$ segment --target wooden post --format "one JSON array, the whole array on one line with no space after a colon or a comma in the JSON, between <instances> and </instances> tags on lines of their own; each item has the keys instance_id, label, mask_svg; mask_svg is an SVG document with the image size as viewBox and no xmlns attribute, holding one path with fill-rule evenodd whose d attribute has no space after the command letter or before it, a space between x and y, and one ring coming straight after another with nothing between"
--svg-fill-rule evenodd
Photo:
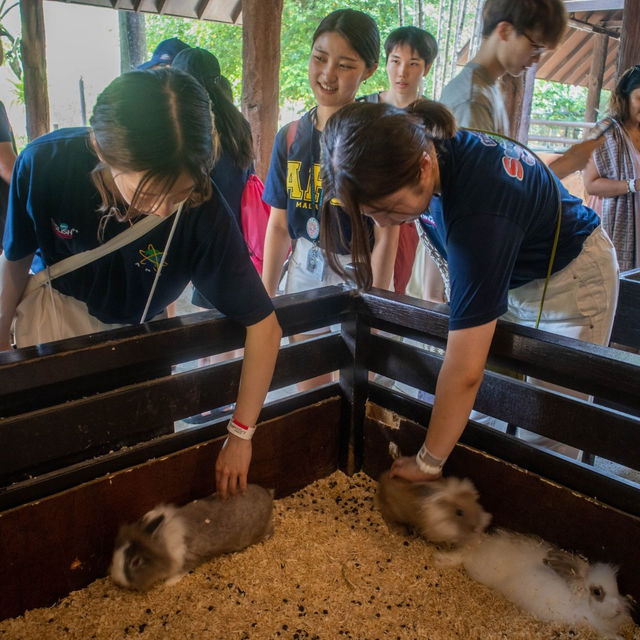
<instances>
[{"instance_id":1,"label":"wooden post","mask_svg":"<svg viewBox=\"0 0 640 640\"><path fill-rule=\"evenodd\" d=\"M605 66L609 39L607 35L594 33L591 38L594 38L594 44L588 86L588 90L585 113L585 121L592 122L598 119L598 110Z\"/></svg>"},{"instance_id":2,"label":"wooden post","mask_svg":"<svg viewBox=\"0 0 640 640\"><path fill-rule=\"evenodd\" d=\"M618 77L628 68L640 63L640 3L636 0L625 0L624 4L622 26L619 51L617 65L617 75Z\"/></svg>"},{"instance_id":3,"label":"wooden post","mask_svg":"<svg viewBox=\"0 0 640 640\"><path fill-rule=\"evenodd\" d=\"M523 144L528 144L528 138L531 119L531 110L537 65L533 65L527 69L524 78L524 85L521 108L520 109L520 125L514 137Z\"/></svg>"},{"instance_id":4,"label":"wooden post","mask_svg":"<svg viewBox=\"0 0 640 640\"><path fill-rule=\"evenodd\" d=\"M45 53L46 47L43 8L43 0L22 0L20 4L21 24L22 29L21 50L24 84L27 136L31 140L48 132L50 128L50 120L48 90Z\"/></svg>"},{"instance_id":5,"label":"wooden post","mask_svg":"<svg viewBox=\"0 0 640 640\"><path fill-rule=\"evenodd\" d=\"M144 14L130 11L119 10L118 14L120 49L120 69L122 73L132 70L145 61L146 57L146 38L145 19Z\"/></svg>"},{"instance_id":6,"label":"wooden post","mask_svg":"<svg viewBox=\"0 0 640 640\"><path fill-rule=\"evenodd\" d=\"M279 108L278 103L279 88L280 42L281 23L283 0L242 0L243 28L243 58L242 111L251 126L254 144L256 173L264 180L269 167L271 152L277 129Z\"/></svg>"}]
</instances>

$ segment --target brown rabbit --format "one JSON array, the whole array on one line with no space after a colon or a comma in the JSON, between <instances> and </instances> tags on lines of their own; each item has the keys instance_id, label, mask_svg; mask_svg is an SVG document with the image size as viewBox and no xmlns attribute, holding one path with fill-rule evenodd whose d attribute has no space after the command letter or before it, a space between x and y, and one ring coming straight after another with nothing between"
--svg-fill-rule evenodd
<instances>
[{"instance_id":1,"label":"brown rabbit","mask_svg":"<svg viewBox=\"0 0 640 640\"><path fill-rule=\"evenodd\" d=\"M159 505L134 523L122 525L117 537L110 572L112 579L121 586L132 589L146 590L163 579L168 585L177 582L184 574L210 558L226 553L237 551L268 538L273 534L273 494L260 486L249 484L246 493L223 500L216 494L178 508L172 505Z\"/></svg>"},{"instance_id":2,"label":"brown rabbit","mask_svg":"<svg viewBox=\"0 0 640 640\"><path fill-rule=\"evenodd\" d=\"M456 545L462 544L472 535L484 531L491 519L491 515L484 511L478 501L478 494L471 480L452 477L426 482L411 482L397 477L391 478L387 470L380 476L376 499L376 504L384 519L390 524L403 525L412 529L428 541Z\"/></svg>"}]
</instances>

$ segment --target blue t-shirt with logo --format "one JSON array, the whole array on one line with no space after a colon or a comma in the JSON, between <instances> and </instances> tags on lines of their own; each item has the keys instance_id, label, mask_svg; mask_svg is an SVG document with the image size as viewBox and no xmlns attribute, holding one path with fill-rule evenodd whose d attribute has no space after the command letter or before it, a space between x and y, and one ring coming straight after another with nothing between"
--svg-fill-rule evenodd
<instances>
[{"instance_id":1,"label":"blue t-shirt with logo","mask_svg":"<svg viewBox=\"0 0 640 640\"><path fill-rule=\"evenodd\" d=\"M165 250L174 215L165 220L146 234L122 248L53 281L54 288L86 303L90 313L105 323L133 324L139 322L159 265L163 265L147 317L154 317L177 299L190 281L223 313L247 326L260 321L273 312L273 306L250 259L244 240L236 222L214 196L199 207L183 210L169 248ZM89 143L89 128L72 128L59 130L36 139L18 157L12 181L4 242L7 260L18 260L36 251L32 268L36 272L69 256L99 246L98 229L102 215L98 210L101 200L90 174L99 162ZM111 217L105 226L104 242L130 227L130 222L120 222Z\"/></svg>"},{"instance_id":2,"label":"blue t-shirt with logo","mask_svg":"<svg viewBox=\"0 0 640 640\"><path fill-rule=\"evenodd\" d=\"M296 123L295 135L290 143L287 139L289 128L295 123L289 123L278 131L273 147L271 161L263 195L263 201L275 208L286 210L289 235L292 239L305 238L313 242L318 242L320 230L319 223L323 200L323 188L320 173L320 139L321 133L314 125L315 108L302 116ZM339 205L330 204L337 209L344 246L340 247L338 253L343 254L350 254L351 228L348 216ZM373 247L373 223L367 220L371 245ZM313 167L314 181L310 180L310 167Z\"/></svg>"},{"instance_id":3,"label":"blue t-shirt with logo","mask_svg":"<svg viewBox=\"0 0 640 640\"><path fill-rule=\"evenodd\" d=\"M549 174L543 165L523 147L497 136L460 130L454 138L438 141L438 161L440 169L441 195L431 199L429 210L421 218L421 224L448 262L450 278L450 329L454 330L478 326L494 320L508 310L508 291L533 280L546 277L557 223L559 190L562 212L559 240L552 272L560 271L579 254L585 240L600 223L597 214L568 192L556 177Z\"/></svg>"}]
</instances>

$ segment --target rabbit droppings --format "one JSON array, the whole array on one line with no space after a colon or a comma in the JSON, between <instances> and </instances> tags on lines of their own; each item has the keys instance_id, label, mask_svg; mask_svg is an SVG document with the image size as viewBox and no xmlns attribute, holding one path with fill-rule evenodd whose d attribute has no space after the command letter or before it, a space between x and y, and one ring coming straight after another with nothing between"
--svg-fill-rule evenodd
<instances>
[{"instance_id":1,"label":"rabbit droppings","mask_svg":"<svg viewBox=\"0 0 640 640\"><path fill-rule=\"evenodd\" d=\"M174 584L186 573L208 559L222 554L241 550L248 546L266 539L273 534L273 494L260 486L249 484L245 493L222 500L217 494L191 502L180 508L170 505L159 505L134 523L122 525L117 536L110 574L115 583L123 587L139 590L147 590L162 579L168 584Z\"/></svg>"},{"instance_id":2,"label":"rabbit droppings","mask_svg":"<svg viewBox=\"0 0 640 640\"><path fill-rule=\"evenodd\" d=\"M436 561L441 566L452 566L461 563L471 578L496 590L514 603L540 620L573 624L588 624L606 638L618 638L616 631L630 620L629 612L630 602L619 593L616 580L616 569L610 565L601 563L591 564L581 557L559 549L536 537L518 534L498 529L495 533L479 535L470 540L466 546L456 551L438 554Z\"/></svg>"},{"instance_id":3,"label":"rabbit droppings","mask_svg":"<svg viewBox=\"0 0 640 640\"><path fill-rule=\"evenodd\" d=\"M425 539L435 543L448 543L456 546L464 543L469 537L481 532L487 527L492 516L484 510L478 502L478 494L471 480L452 477L426 482L410 482L398 477L391 478L387 470L380 476L375 499L377 507L388 524L403 525L408 526Z\"/></svg>"}]
</instances>

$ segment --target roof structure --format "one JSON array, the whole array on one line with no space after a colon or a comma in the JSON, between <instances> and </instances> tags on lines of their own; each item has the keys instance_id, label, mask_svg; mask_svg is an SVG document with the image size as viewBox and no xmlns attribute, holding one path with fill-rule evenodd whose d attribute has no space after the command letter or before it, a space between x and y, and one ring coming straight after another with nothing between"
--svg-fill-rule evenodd
<instances>
[{"instance_id":1,"label":"roof structure","mask_svg":"<svg viewBox=\"0 0 640 640\"><path fill-rule=\"evenodd\" d=\"M537 66L536 78L567 84L586 86L588 85L596 34L608 35L608 45L602 87L611 90L615 86L616 68L622 22L624 0L573 0L565 3L569 16L569 27L558 47L553 51L543 55Z\"/></svg>"},{"instance_id":2,"label":"roof structure","mask_svg":"<svg viewBox=\"0 0 640 640\"><path fill-rule=\"evenodd\" d=\"M70 4L78 4L138 12L158 14L202 20L236 24L240 24L242 15L242 0L58 0Z\"/></svg>"}]
</instances>

